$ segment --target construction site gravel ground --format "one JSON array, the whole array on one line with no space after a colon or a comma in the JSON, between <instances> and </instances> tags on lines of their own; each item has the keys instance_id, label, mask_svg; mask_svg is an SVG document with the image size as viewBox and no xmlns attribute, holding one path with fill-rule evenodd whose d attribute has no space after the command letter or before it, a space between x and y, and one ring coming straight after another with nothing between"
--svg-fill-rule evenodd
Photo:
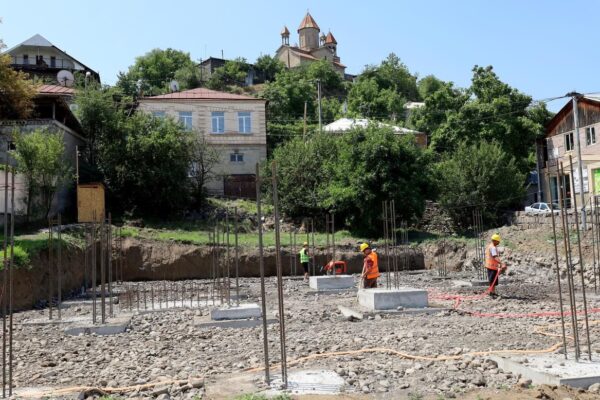
<instances>
[{"instance_id":1,"label":"construction site gravel ground","mask_svg":"<svg viewBox=\"0 0 600 400\"><path fill-rule=\"evenodd\" d=\"M499 297L481 296L457 302L454 295L471 296L483 293L486 288L464 286L477 275L468 268L467 252L459 248L454 256L448 254L450 270L456 262L464 271L450 271L447 279L439 279L435 270L401 272L400 285L429 290L430 305L441 309L431 314L372 313L355 322L343 317L337 306L359 309L355 289L329 294L313 292L303 280L284 277L284 292L288 365L290 371L323 369L334 371L345 380L344 392L334 398L427 399L457 398L476 399L600 399L599 384L586 391L564 387L532 386L518 375L500 369L487 355L509 351L526 364L528 357L538 352L561 353L560 319L553 315L539 316L533 314L559 311L556 278L550 242L539 233L539 246L533 251L525 242L532 232L509 231L502 231L515 245L505 249L504 255L511 268L498 289ZM104 393L119 398L162 399L233 398L243 393L260 393L267 389L263 382L262 327L238 329L198 328L193 321L209 315L209 308L201 300L201 307L134 315L126 333L110 336L83 335L67 336L62 325L32 325L23 323L47 318L47 309L15 313L15 360L14 383L22 397L69 398L92 398ZM267 327L273 375L279 374L279 326L275 323ZM259 303L260 298L260 279L240 278L240 292L248 297L242 301ZM589 318L592 354L596 360L600 356L600 316L591 311ZM266 282L268 318L278 318L276 278L270 276ZM77 316L92 320L89 302L63 308L63 318ZM595 293L591 272L586 270L589 310L600 308L600 298ZM206 293L210 285L209 280L196 280L194 284ZM73 388L70 393L52 391L60 388ZM151 285L143 282L129 284L123 285ZM385 285L385 274L379 284Z\"/></svg>"},{"instance_id":2,"label":"construction site gravel ground","mask_svg":"<svg viewBox=\"0 0 600 400\"><path fill-rule=\"evenodd\" d=\"M527 282L517 273L510 277L512 283L500 287L501 298L485 297L476 301L463 301L457 310L445 310L432 314L396 315L376 313L356 322L345 320L337 310L338 305L358 308L354 291L331 294L318 294L310 291L307 284L298 280L285 279L285 297L288 361L290 370L305 369L327 369L335 371L345 379L347 392L385 398L424 396L462 397L466 392L493 389L510 397L511 389L519 381L519 377L500 369L484 355L472 355L468 353L504 350L523 350L523 358L528 352L548 349L560 341L556 317L528 318L473 317L467 313L475 311L500 314L557 311L553 284L541 285ZM145 391L130 391L126 397L152 398L164 394L167 386L169 398L192 398L206 389L177 384L167 385L172 380L203 380L209 392L211 384L232 375L245 375L261 389L261 372L246 372L263 365L262 338L261 328L229 329L214 328L200 330L193 325L194 316L209 314L204 306L200 309L164 312L134 316L128 332L113 336L66 336L60 326L35 326L18 324L23 320L44 317L41 311L28 311L16 315L15 352L16 386L86 386L115 387L139 385L161 380L166 383ZM457 289L453 280L437 280L431 271L418 274L402 274L402 286L426 288L432 293L480 293L483 288ZM279 336L277 323L268 328L271 362L279 362ZM249 301L259 301L259 279L242 279L241 290L249 296ZM388 349L419 357L461 356L449 361L411 360L382 350L368 351L373 348ZM277 307L275 278L269 278L267 282L269 314L274 316ZM296 362L300 358L326 353L365 350L365 352L340 356L332 355ZM86 306L65 308L63 318L73 314L90 316ZM229 398L238 394L236 387L229 387L219 393L212 392L211 397ZM600 331L592 314L591 337L598 338ZM433 304L452 309L454 301L432 300ZM600 307L600 300L590 295L590 308ZM592 345L594 354L600 353L600 342ZM467 277L458 273L456 278L463 280Z\"/></svg>"}]
</instances>

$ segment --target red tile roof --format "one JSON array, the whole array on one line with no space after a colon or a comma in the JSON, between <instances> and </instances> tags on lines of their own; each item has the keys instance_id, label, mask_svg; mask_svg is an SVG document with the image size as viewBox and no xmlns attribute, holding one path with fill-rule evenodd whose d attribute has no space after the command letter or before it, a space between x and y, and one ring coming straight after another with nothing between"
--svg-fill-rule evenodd
<instances>
[{"instance_id":1,"label":"red tile roof","mask_svg":"<svg viewBox=\"0 0 600 400\"><path fill-rule=\"evenodd\" d=\"M329 32L326 37L325 42L327 44L331 43L333 44L337 44L337 42L335 38L331 32Z\"/></svg>"},{"instance_id":2,"label":"red tile roof","mask_svg":"<svg viewBox=\"0 0 600 400\"><path fill-rule=\"evenodd\" d=\"M319 30L321 30L320 29L316 22L311 15L307 12L306 16L304 18L301 23L299 29L298 27L298 31L305 28L315 28Z\"/></svg>"},{"instance_id":3,"label":"red tile roof","mask_svg":"<svg viewBox=\"0 0 600 400\"><path fill-rule=\"evenodd\" d=\"M75 94L75 89L68 87L57 85L42 85L37 88L38 94L43 95L53 94L54 95L60 95L71 96Z\"/></svg>"},{"instance_id":4,"label":"red tile roof","mask_svg":"<svg viewBox=\"0 0 600 400\"><path fill-rule=\"evenodd\" d=\"M256 98L251 96L235 94L217 91L204 88L197 88L194 89L149 97L144 97L143 100L176 100L180 99L195 100L244 100L265 101L265 100Z\"/></svg>"}]
</instances>

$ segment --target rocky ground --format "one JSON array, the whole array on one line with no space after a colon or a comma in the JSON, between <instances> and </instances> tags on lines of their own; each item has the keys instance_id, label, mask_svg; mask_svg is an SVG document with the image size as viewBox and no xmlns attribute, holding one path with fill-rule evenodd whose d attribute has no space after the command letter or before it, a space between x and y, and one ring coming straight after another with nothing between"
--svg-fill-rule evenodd
<instances>
[{"instance_id":1,"label":"rocky ground","mask_svg":"<svg viewBox=\"0 0 600 400\"><path fill-rule=\"evenodd\" d=\"M527 351L549 348L561 340L553 335L560 333L556 317L524 318L475 317L469 313L475 311L503 314L557 311L555 282L532 273L526 268L514 268L499 291L502 297L463 301L455 311L454 300L446 300L442 293L473 295L482 292L484 288L460 288L460 281L469 281L472 273L449 273L453 279L439 280L434 271L404 274L400 278L402 285L430 289L431 302L448 309L431 314L401 315L373 314L360 321L347 321L338 311L338 304L358 309L355 291L326 295L313 293L301 280L285 279L285 293L287 356L290 370L307 369L333 369L345 379L348 394L381 398L460 398L473 391L496 396L505 393L510 399L516 386L528 386L521 378L501 369L484 355L473 355L468 353L501 350L525 350L522 361L526 363ZM204 396L228 398L243 390L262 390L261 373L247 370L263 366L262 328L230 329L213 328L200 330L193 325L194 317L208 314L209 310L201 300L201 307L183 311L172 311L134 316L128 332L113 336L84 335L73 337L65 335L60 326L34 326L21 323L47 317L46 311L27 311L15 315L15 366L14 379L16 387L60 387L79 386L118 387L141 385L158 381L162 384L117 395L131 398L190 399ZM323 353L358 350L384 348L415 356L434 358L438 356L457 356L447 362L424 359L413 360L383 351L377 351L338 356L334 355L296 362L299 358ZM268 329L271 363L279 363L279 327L273 323ZM241 280L241 291L249 296L249 301L258 301L260 290L259 279L245 278ZM252 386L222 387L223 393L211 393L210 385L216 386L233 376L243 376ZM267 278L268 315L276 315L277 307L275 278ZM80 305L63 310L63 319L75 315L91 318L89 305ZM591 336L596 339L600 334L595 315L591 315ZM600 299L590 294L589 308L600 307ZM575 397L592 398L600 394L575 392ZM593 341L594 356L600 357L600 343ZM205 281L196 281L197 287L208 288ZM69 394L66 398L76 398L79 394Z\"/></svg>"}]
</instances>

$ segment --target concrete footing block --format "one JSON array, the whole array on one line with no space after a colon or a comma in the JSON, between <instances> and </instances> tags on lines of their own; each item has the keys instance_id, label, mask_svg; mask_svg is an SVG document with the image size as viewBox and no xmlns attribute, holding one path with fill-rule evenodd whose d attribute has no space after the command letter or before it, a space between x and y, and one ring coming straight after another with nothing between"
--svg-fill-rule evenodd
<instances>
[{"instance_id":1,"label":"concrete footing block","mask_svg":"<svg viewBox=\"0 0 600 400\"><path fill-rule=\"evenodd\" d=\"M249 303L247 304L240 304L239 306L225 307L218 308L211 310L211 319L216 321L221 320L232 320L241 319L258 318L262 317L262 313L260 308L258 304L254 303Z\"/></svg>"},{"instance_id":2,"label":"concrete footing block","mask_svg":"<svg viewBox=\"0 0 600 400\"><path fill-rule=\"evenodd\" d=\"M242 328L252 328L262 326L262 318L243 319L233 320L226 320L212 321L205 318L200 317L194 319L194 326L200 329L219 328L227 328L231 329ZM275 319L267 319L267 324L273 324L278 321Z\"/></svg>"},{"instance_id":3,"label":"concrete footing block","mask_svg":"<svg viewBox=\"0 0 600 400\"><path fill-rule=\"evenodd\" d=\"M95 334L100 336L113 335L125 333L130 325L131 320L131 316L123 316L115 318L111 318L109 323L99 324L79 325L66 328L64 331L67 335L76 336L83 334Z\"/></svg>"},{"instance_id":4,"label":"concrete footing block","mask_svg":"<svg viewBox=\"0 0 600 400\"><path fill-rule=\"evenodd\" d=\"M355 286L354 277L351 275L327 275L323 276L311 276L309 279L309 287L314 290L320 291L335 290L340 290L352 288Z\"/></svg>"},{"instance_id":5,"label":"concrete footing block","mask_svg":"<svg viewBox=\"0 0 600 400\"><path fill-rule=\"evenodd\" d=\"M428 295L426 290L410 288L399 288L397 289L362 289L358 291L358 300L360 305L371 311L378 310L393 310L399 307L408 308L423 308L428 307Z\"/></svg>"},{"instance_id":6,"label":"concrete footing block","mask_svg":"<svg viewBox=\"0 0 600 400\"><path fill-rule=\"evenodd\" d=\"M497 363L499 368L516 374L520 374L523 378L530 379L533 384L562 385L567 385L573 387L586 389L590 386L596 383L600 383L600 362L596 361L590 361L582 358L578 362L573 359L569 359L565 360L563 355L559 354L547 354L545 355L528 355L521 357L490 356L489 358Z\"/></svg>"}]
</instances>

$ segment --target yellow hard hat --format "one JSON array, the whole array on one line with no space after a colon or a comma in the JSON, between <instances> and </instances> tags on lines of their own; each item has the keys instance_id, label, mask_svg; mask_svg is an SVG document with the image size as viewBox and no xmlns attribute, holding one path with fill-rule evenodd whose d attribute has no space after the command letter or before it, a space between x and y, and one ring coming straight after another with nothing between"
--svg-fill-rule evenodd
<instances>
[{"instance_id":1,"label":"yellow hard hat","mask_svg":"<svg viewBox=\"0 0 600 400\"><path fill-rule=\"evenodd\" d=\"M304 242L303 245L303 246L307 246L310 244L308 242Z\"/></svg>"},{"instance_id":2,"label":"yellow hard hat","mask_svg":"<svg viewBox=\"0 0 600 400\"><path fill-rule=\"evenodd\" d=\"M496 233L492 235L491 240L494 241L500 242L501 240L501 239L500 235Z\"/></svg>"},{"instance_id":3,"label":"yellow hard hat","mask_svg":"<svg viewBox=\"0 0 600 400\"><path fill-rule=\"evenodd\" d=\"M363 252L368 248L370 247L368 243L365 242L360 245L360 251Z\"/></svg>"}]
</instances>

